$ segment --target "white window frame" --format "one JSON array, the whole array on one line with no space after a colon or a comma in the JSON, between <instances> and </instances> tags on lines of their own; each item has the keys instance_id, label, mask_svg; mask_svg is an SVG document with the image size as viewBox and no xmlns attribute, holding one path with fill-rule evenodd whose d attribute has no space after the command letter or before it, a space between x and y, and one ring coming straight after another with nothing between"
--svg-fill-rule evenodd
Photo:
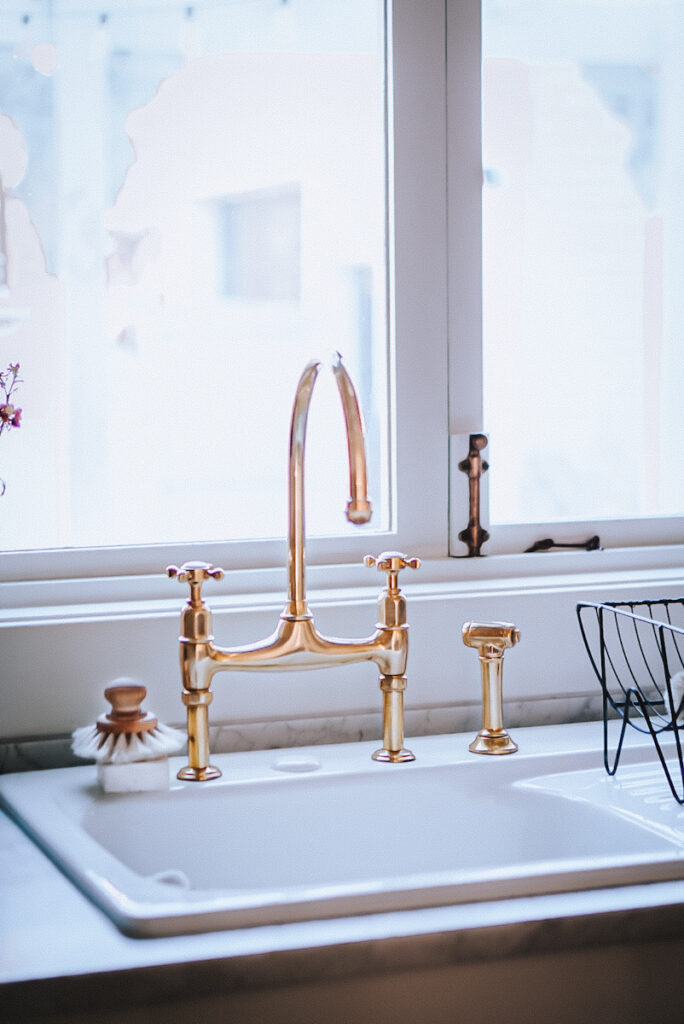
<instances>
[{"instance_id":1,"label":"white window frame","mask_svg":"<svg viewBox=\"0 0 684 1024\"><path fill-rule=\"evenodd\" d=\"M479 697L478 666L460 640L460 623L473 618L514 621L524 639L506 663L505 697L527 711L569 701L567 717L596 697L574 621L574 604L580 599L609 600L638 593L642 597L680 596L684 589L684 546L651 522L631 538L632 548L614 547L602 523L603 551L519 554L531 541L556 533L555 523L521 527L513 541L492 537L481 558L449 557L449 527L453 555L465 553L454 539L467 522L467 507L449 496L449 437L482 429L481 304L480 4L479 0L394 0L392 21L392 151L390 256L394 263L389 311L395 338L392 406L395 465L393 532L340 539L313 538L308 542L309 594L321 629L339 636L372 632L380 577L360 563L365 553L396 547L424 559L419 573L404 573L412 640L406 708L420 729L435 729L434 709L463 709L476 716ZM2 652L0 739L65 734L102 712L102 688L119 675L134 676L147 686L163 721L182 722L176 641L183 590L165 576L165 565L191 558L222 564L226 579L206 585L218 643L243 643L270 632L285 601L285 539L244 544L207 544L4 553L0 558L0 644ZM289 721L294 717L352 716L378 712L377 686L357 680L349 667L339 687L315 683L316 672L273 685L252 675L250 697L238 683L217 685L211 721Z\"/></svg>"},{"instance_id":2,"label":"white window frame","mask_svg":"<svg viewBox=\"0 0 684 1024\"><path fill-rule=\"evenodd\" d=\"M481 107L481 0L446 0L447 15L448 263L450 381L450 481L451 503L450 554L463 555L467 549L457 536L467 523L467 487L457 465L468 454L463 441L471 433L487 432L483 421L482 330L482 190ZM522 553L537 540L550 537L557 542L578 542L598 534L604 547L619 550L684 544L684 516L651 516L637 518L510 524L497 524L483 551L489 555ZM484 477L481 518L484 528L490 528L487 481ZM601 458L599 446L589 457ZM496 458L495 439L491 459ZM534 559L528 570L534 574ZM495 461L489 472L497 472Z\"/></svg>"},{"instance_id":3,"label":"white window frame","mask_svg":"<svg viewBox=\"0 0 684 1024\"><path fill-rule=\"evenodd\" d=\"M387 74L394 77L394 89L387 87L395 132L388 145L389 173L388 203L394 207L394 216L388 216L388 276L392 290L387 309L389 330L393 337L393 379L390 392L391 442L397 469L390 498L392 526L387 532L362 531L352 536L309 539L307 556L311 564L343 563L361 559L369 548L412 547L420 541L422 551L434 557L447 552L447 397L446 393L447 359L445 309L446 270L445 266L446 218L444 118L444 69L428 55L443 51L444 12L442 2L414 3L398 2L393 21L388 17L388 32L393 33L393 45L388 48L397 58ZM283 563L283 541L275 540L165 544L148 546L59 549L3 553L2 578L9 580L42 580L93 576L146 575L162 571L167 564L193 558L215 561L233 570L259 569ZM419 59L429 69L416 88L410 60L403 61L402 53L419 45L423 51ZM340 479L340 509L344 509L346 480ZM421 415L406 417L405 410L414 411L420 402ZM283 521L282 536L288 527Z\"/></svg>"},{"instance_id":4,"label":"white window frame","mask_svg":"<svg viewBox=\"0 0 684 1024\"><path fill-rule=\"evenodd\" d=\"M389 98L390 120L394 128L389 148L390 177L388 229L389 279L388 323L394 342L393 388L391 394L391 434L395 463L390 531L333 538L311 538L307 554L311 565L345 564L360 560L371 545L421 551L424 557L464 556L467 549L457 536L467 523L467 482L456 466L464 456L463 437L484 430L482 392L482 258L480 89L481 0L395 0L388 29L392 36ZM151 575L188 557L217 561L233 570L265 569L283 562L282 540L255 540L3 553L2 579L18 581ZM486 556L520 553L541 537L573 541L598 533L606 549L684 544L684 516L577 522L554 522L497 525L483 551ZM481 516L484 527L489 527L487 477L483 479ZM445 62L434 59L446 53Z\"/></svg>"}]
</instances>

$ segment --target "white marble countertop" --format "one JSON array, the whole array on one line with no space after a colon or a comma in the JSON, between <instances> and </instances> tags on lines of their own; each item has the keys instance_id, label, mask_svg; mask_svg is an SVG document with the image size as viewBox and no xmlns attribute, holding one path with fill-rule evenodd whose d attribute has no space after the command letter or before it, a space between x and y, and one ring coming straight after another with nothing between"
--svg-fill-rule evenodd
<instances>
[{"instance_id":1,"label":"white marble countertop","mask_svg":"<svg viewBox=\"0 0 684 1024\"><path fill-rule=\"evenodd\" d=\"M157 988L162 998L189 989L189 974L183 967L191 968L193 983L219 985L226 991L316 979L447 964L626 941L659 941L684 934L684 882L672 882L350 918L156 939L133 939L125 936L73 886L16 825L3 815L0 819L0 909L0 1000L13 1021L57 1007L67 1011L102 996L110 1009L117 990L102 986L102 976L125 972L124 1006Z\"/></svg>"},{"instance_id":2,"label":"white marble countertop","mask_svg":"<svg viewBox=\"0 0 684 1024\"><path fill-rule=\"evenodd\" d=\"M106 996L108 1009L120 998L128 1005L156 990L165 998L186 992L191 978L225 992L268 986L450 964L614 943L660 941L684 935L684 880L488 902L156 939L126 938L104 914L84 897L6 815L0 815L0 1002L14 1022L58 1007L66 1014L86 999L90 1008ZM103 977L125 977L125 993L121 986L103 985Z\"/></svg>"}]
</instances>

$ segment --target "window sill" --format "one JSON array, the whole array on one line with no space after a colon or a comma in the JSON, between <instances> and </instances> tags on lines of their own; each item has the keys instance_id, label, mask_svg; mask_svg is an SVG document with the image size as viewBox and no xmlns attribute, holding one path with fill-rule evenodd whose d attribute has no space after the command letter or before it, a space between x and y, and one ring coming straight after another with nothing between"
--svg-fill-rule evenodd
<instances>
[{"instance_id":1,"label":"window sill","mask_svg":"<svg viewBox=\"0 0 684 1024\"><path fill-rule=\"evenodd\" d=\"M604 585L608 587L655 582L684 584L684 545L605 549L594 551L554 551L518 554L499 554L474 558L452 557L423 559L419 573L405 572L400 580L407 593L427 593L433 587L458 593L515 592L541 587L546 589ZM161 569L158 573L99 575L50 579L22 579L17 572L0 582L0 624L35 617L68 617L114 613L129 614L136 609L154 614L170 606L179 609L185 599L183 589ZM215 607L268 608L284 603L287 584L285 564L277 567L227 570L223 580L207 582L206 601ZM312 601L336 601L346 594L348 601L382 588L382 577L358 562L313 564L307 566L307 587Z\"/></svg>"}]
</instances>

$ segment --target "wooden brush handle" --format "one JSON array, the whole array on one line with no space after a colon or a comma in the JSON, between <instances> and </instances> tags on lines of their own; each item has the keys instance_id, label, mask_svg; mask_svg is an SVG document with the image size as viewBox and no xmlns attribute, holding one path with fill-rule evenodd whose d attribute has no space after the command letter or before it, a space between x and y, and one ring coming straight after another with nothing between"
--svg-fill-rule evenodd
<instances>
[{"instance_id":1,"label":"wooden brush handle","mask_svg":"<svg viewBox=\"0 0 684 1024\"><path fill-rule=\"evenodd\" d=\"M105 697L112 706L112 711L100 717L97 723L98 731L112 733L139 733L149 731L155 728L157 724L157 719L142 710L141 705L147 693L145 686L134 684L119 684L107 688L104 692Z\"/></svg>"}]
</instances>

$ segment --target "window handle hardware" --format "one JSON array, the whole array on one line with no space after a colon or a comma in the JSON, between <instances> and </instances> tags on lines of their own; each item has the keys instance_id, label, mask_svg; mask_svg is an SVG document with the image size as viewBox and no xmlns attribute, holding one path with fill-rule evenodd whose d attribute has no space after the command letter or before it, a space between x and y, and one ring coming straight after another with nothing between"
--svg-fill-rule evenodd
<instances>
[{"instance_id":1,"label":"window handle hardware","mask_svg":"<svg viewBox=\"0 0 684 1024\"><path fill-rule=\"evenodd\" d=\"M468 557L481 556L481 546L488 540L490 535L482 526L480 520L480 478L489 468L487 461L483 459L481 452L487 446L488 440L485 434L477 433L470 435L468 456L458 464L458 469L467 474L469 481L469 519L467 527L459 533L459 540L466 544L468 548Z\"/></svg>"},{"instance_id":2,"label":"window handle hardware","mask_svg":"<svg viewBox=\"0 0 684 1024\"><path fill-rule=\"evenodd\" d=\"M577 543L556 542L550 538L543 539L536 542L530 547L525 549L525 553L529 553L547 551L553 548L579 549L589 551L598 550L602 550L599 535L594 535L583 542Z\"/></svg>"}]
</instances>

